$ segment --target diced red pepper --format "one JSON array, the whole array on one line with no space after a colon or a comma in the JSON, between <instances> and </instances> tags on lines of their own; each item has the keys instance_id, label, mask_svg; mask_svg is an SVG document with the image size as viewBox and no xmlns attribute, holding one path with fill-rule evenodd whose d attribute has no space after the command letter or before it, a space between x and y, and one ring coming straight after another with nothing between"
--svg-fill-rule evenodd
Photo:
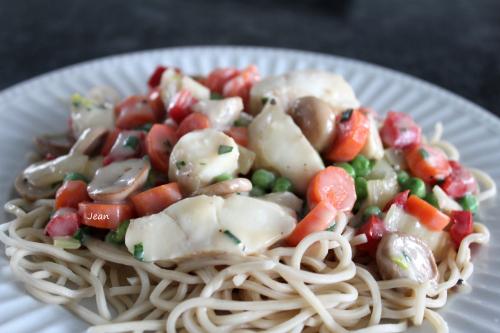
<instances>
[{"instance_id":1,"label":"diced red pepper","mask_svg":"<svg viewBox=\"0 0 500 333\"><path fill-rule=\"evenodd\" d=\"M383 222L379 217L375 215L371 215L365 223L361 226L357 232L357 234L365 234L367 238L367 243L361 244L357 246L358 249L368 254L373 257L375 256L379 242L387 231Z\"/></svg>"},{"instance_id":2,"label":"diced red pepper","mask_svg":"<svg viewBox=\"0 0 500 333\"><path fill-rule=\"evenodd\" d=\"M149 103L154 112L156 119L157 122L161 122L165 118L166 112L166 110L163 101L161 97L160 88L156 87L151 89L147 96L148 100Z\"/></svg>"},{"instance_id":3,"label":"diced red pepper","mask_svg":"<svg viewBox=\"0 0 500 333\"><path fill-rule=\"evenodd\" d=\"M46 235L51 237L68 236L73 236L79 228L79 216L76 210L71 208L61 208L54 214L46 226L44 231Z\"/></svg>"},{"instance_id":4,"label":"diced red pepper","mask_svg":"<svg viewBox=\"0 0 500 333\"><path fill-rule=\"evenodd\" d=\"M159 65L161 66L157 66L156 68L149 78L147 83L150 88L154 88L158 86L160 84L162 75L167 69L167 67L163 66Z\"/></svg>"},{"instance_id":5,"label":"diced red pepper","mask_svg":"<svg viewBox=\"0 0 500 333\"><path fill-rule=\"evenodd\" d=\"M240 73L239 69L233 68L219 68L212 71L207 77L205 81L205 85L212 91L221 94L225 84L227 82Z\"/></svg>"},{"instance_id":6,"label":"diced red pepper","mask_svg":"<svg viewBox=\"0 0 500 333\"><path fill-rule=\"evenodd\" d=\"M452 225L449 232L452 240L457 248L458 249L462 241L466 236L470 235L473 231L473 214L469 211L452 211L450 215L451 219Z\"/></svg>"},{"instance_id":7,"label":"diced red pepper","mask_svg":"<svg viewBox=\"0 0 500 333\"><path fill-rule=\"evenodd\" d=\"M473 176L471 172L462 166L459 162L450 160L449 164L451 167L451 173L444 181L440 186L447 194L454 198L460 198L468 194L472 193L476 193L478 189L476 181Z\"/></svg>"},{"instance_id":8,"label":"diced red pepper","mask_svg":"<svg viewBox=\"0 0 500 333\"><path fill-rule=\"evenodd\" d=\"M389 147L402 148L421 143L421 128L415 123L410 115L400 112L396 112L390 111L387 116L380 131L382 142Z\"/></svg>"},{"instance_id":9,"label":"diced red pepper","mask_svg":"<svg viewBox=\"0 0 500 333\"><path fill-rule=\"evenodd\" d=\"M408 199L408 198L410 191L411 190L406 190L404 191L399 193L394 196L385 206L383 210L384 212L388 211L393 204L395 204L401 207L404 207Z\"/></svg>"},{"instance_id":10,"label":"diced red pepper","mask_svg":"<svg viewBox=\"0 0 500 333\"><path fill-rule=\"evenodd\" d=\"M181 90L173 97L168 108L168 116L174 120L179 124L190 114L193 112L191 108L193 105L197 103L197 99L193 97L189 91L185 90Z\"/></svg>"}]
</instances>

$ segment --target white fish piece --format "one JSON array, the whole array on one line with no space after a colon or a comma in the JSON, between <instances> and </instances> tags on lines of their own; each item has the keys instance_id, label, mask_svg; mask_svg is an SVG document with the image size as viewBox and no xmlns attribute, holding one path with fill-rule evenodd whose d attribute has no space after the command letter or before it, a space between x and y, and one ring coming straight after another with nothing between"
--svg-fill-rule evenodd
<instances>
[{"instance_id":1,"label":"white fish piece","mask_svg":"<svg viewBox=\"0 0 500 333\"><path fill-rule=\"evenodd\" d=\"M87 128L101 128L110 130L114 128L114 121L115 123L113 105L109 103L99 103L91 99L83 97L78 94L74 94L71 98L71 110L72 130L75 137L79 137Z\"/></svg>"},{"instance_id":2,"label":"white fish piece","mask_svg":"<svg viewBox=\"0 0 500 333\"><path fill-rule=\"evenodd\" d=\"M296 220L288 214L287 210L276 204L245 196L233 195L225 199L215 196L201 195L184 199L170 206L162 212L153 215L131 220L125 239L128 250L133 253L135 244L143 244L145 261L177 261L188 258L203 255L224 254L226 253L244 255L259 253L291 233L295 226Z\"/></svg>"},{"instance_id":3,"label":"white fish piece","mask_svg":"<svg viewBox=\"0 0 500 333\"><path fill-rule=\"evenodd\" d=\"M209 118L211 126L214 128L222 131L227 129L233 125L233 124L239 117L244 108L242 99L239 97L232 97L219 100L201 100L193 106L193 110L205 114Z\"/></svg>"},{"instance_id":4,"label":"white fish piece","mask_svg":"<svg viewBox=\"0 0 500 333\"><path fill-rule=\"evenodd\" d=\"M378 160L384 158L384 150L382 142L380 137L377 123L373 115L369 114L368 113L367 117L369 121L369 133L367 141L360 153L369 159L373 159Z\"/></svg>"},{"instance_id":5,"label":"white fish piece","mask_svg":"<svg viewBox=\"0 0 500 333\"><path fill-rule=\"evenodd\" d=\"M225 173L235 176L239 166L238 161L240 153L237 145L232 138L223 133L213 129L207 129L191 132L183 136L175 145L171 153L169 163L169 180L178 182L184 193L192 193L198 189L212 183L215 177Z\"/></svg>"},{"instance_id":6,"label":"white fish piece","mask_svg":"<svg viewBox=\"0 0 500 333\"><path fill-rule=\"evenodd\" d=\"M256 153L255 168L264 168L276 171L282 176L289 178L292 183L295 190L301 194L305 193L307 186L313 176L319 171L325 168L322 160L318 153L303 134L299 127L295 124L292 118L283 111L278 103L273 104L269 103L265 108L252 122L249 127L249 148Z\"/></svg>"},{"instance_id":7,"label":"white fish piece","mask_svg":"<svg viewBox=\"0 0 500 333\"><path fill-rule=\"evenodd\" d=\"M302 70L263 79L255 84L252 88L250 94L250 112L253 114L258 114L264 105L266 100L273 98L277 100L285 106L286 111L293 101L299 98L307 96L313 96L319 98L328 103L335 109L341 110L351 108L356 108L360 105L351 86L340 76L329 72L317 70Z\"/></svg>"}]
</instances>

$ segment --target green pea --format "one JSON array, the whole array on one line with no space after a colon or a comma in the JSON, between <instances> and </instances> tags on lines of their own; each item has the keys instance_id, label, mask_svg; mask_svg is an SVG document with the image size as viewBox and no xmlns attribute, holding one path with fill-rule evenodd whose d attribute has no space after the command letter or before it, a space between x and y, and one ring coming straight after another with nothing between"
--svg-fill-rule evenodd
<instances>
[{"instance_id":1,"label":"green pea","mask_svg":"<svg viewBox=\"0 0 500 333\"><path fill-rule=\"evenodd\" d=\"M264 190L269 190L273 187L276 177L273 173L264 169L259 169L254 172L252 176L251 181L253 185L259 187Z\"/></svg>"},{"instance_id":2,"label":"green pea","mask_svg":"<svg viewBox=\"0 0 500 333\"><path fill-rule=\"evenodd\" d=\"M250 196L254 197L258 197L262 196L266 194L266 191L261 188L257 186L253 186L252 190L250 192Z\"/></svg>"},{"instance_id":3,"label":"green pea","mask_svg":"<svg viewBox=\"0 0 500 333\"><path fill-rule=\"evenodd\" d=\"M424 200L426 201L435 207L439 209L439 204L437 199L434 193L430 192L425 195Z\"/></svg>"},{"instance_id":4,"label":"green pea","mask_svg":"<svg viewBox=\"0 0 500 333\"><path fill-rule=\"evenodd\" d=\"M365 157L362 155L358 155L351 163L356 175L361 177L365 177L366 176L370 173L371 169L370 161Z\"/></svg>"},{"instance_id":5,"label":"green pea","mask_svg":"<svg viewBox=\"0 0 500 333\"><path fill-rule=\"evenodd\" d=\"M355 187L356 193L358 200L362 200L366 198L368 194L367 181L365 178L361 177L356 177L355 180Z\"/></svg>"},{"instance_id":6,"label":"green pea","mask_svg":"<svg viewBox=\"0 0 500 333\"><path fill-rule=\"evenodd\" d=\"M232 179L234 177L231 174L227 173L222 173L214 178L213 181L215 183L224 181Z\"/></svg>"},{"instance_id":7,"label":"green pea","mask_svg":"<svg viewBox=\"0 0 500 333\"><path fill-rule=\"evenodd\" d=\"M290 180L288 178L282 177L278 177L275 182L272 189L272 192L291 192L292 188L292 184Z\"/></svg>"},{"instance_id":8,"label":"green pea","mask_svg":"<svg viewBox=\"0 0 500 333\"><path fill-rule=\"evenodd\" d=\"M475 214L476 212L477 214L478 204L477 200L475 196L470 194L468 194L463 197L459 199L459 202L463 209L463 210L468 211L470 211Z\"/></svg>"},{"instance_id":9,"label":"green pea","mask_svg":"<svg viewBox=\"0 0 500 333\"><path fill-rule=\"evenodd\" d=\"M350 176L354 178L356 177L356 173L353 167L348 163L344 162L345 163L341 163L337 164L337 166L344 169Z\"/></svg>"},{"instance_id":10,"label":"green pea","mask_svg":"<svg viewBox=\"0 0 500 333\"><path fill-rule=\"evenodd\" d=\"M363 213L363 218L365 219L369 217L370 216L374 215L379 216L382 212L379 207L375 206L368 206Z\"/></svg>"},{"instance_id":11,"label":"green pea","mask_svg":"<svg viewBox=\"0 0 500 333\"><path fill-rule=\"evenodd\" d=\"M409 174L405 171L399 171L397 174L397 180L400 186L404 187L404 186L406 183L410 178Z\"/></svg>"},{"instance_id":12,"label":"green pea","mask_svg":"<svg viewBox=\"0 0 500 333\"><path fill-rule=\"evenodd\" d=\"M404 189L406 189L410 190L410 193L417 196L423 199L426 195L426 187L424 181L418 178L414 177L412 177L403 185Z\"/></svg>"},{"instance_id":13,"label":"green pea","mask_svg":"<svg viewBox=\"0 0 500 333\"><path fill-rule=\"evenodd\" d=\"M80 180L86 182L88 182L88 179L83 175L79 173L75 172L70 172L66 174L64 178L64 181L69 181Z\"/></svg>"}]
</instances>

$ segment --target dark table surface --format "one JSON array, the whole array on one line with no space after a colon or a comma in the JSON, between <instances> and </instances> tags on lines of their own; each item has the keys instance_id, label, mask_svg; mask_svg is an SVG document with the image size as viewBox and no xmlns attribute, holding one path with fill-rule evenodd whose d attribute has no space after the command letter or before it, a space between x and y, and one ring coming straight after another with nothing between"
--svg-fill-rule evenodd
<instances>
[{"instance_id":1,"label":"dark table surface","mask_svg":"<svg viewBox=\"0 0 500 333\"><path fill-rule=\"evenodd\" d=\"M94 1L78 0L14 1L0 0L0 89L45 72L81 61L113 54L145 49L186 45L252 45L286 47L321 52L359 59L402 71L434 83L461 95L495 113L500 116L500 0L477 0L445 1L427 0L413 1L383 0L335 0L271 1L257 0L235 1L226 0L202 1L149 0L145 1Z\"/></svg>"}]
</instances>

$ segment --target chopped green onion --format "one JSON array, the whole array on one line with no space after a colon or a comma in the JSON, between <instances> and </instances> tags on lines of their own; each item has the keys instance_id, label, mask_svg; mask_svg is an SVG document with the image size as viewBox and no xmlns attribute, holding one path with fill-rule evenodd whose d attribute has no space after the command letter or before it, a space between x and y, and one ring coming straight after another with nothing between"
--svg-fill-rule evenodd
<instances>
[{"instance_id":1,"label":"chopped green onion","mask_svg":"<svg viewBox=\"0 0 500 333\"><path fill-rule=\"evenodd\" d=\"M82 243L84 235L81 228L79 228L75 233L73 236L73 238L77 240L81 243Z\"/></svg>"},{"instance_id":2,"label":"chopped green onion","mask_svg":"<svg viewBox=\"0 0 500 333\"><path fill-rule=\"evenodd\" d=\"M257 169L253 174L251 178L251 181L254 186L255 187L259 187L264 190L266 191L272 189L273 186L275 181L276 177L273 173L267 170L263 169Z\"/></svg>"},{"instance_id":3,"label":"chopped green onion","mask_svg":"<svg viewBox=\"0 0 500 333\"><path fill-rule=\"evenodd\" d=\"M177 161L175 164L178 170L179 170L185 166L186 166L186 162L181 160L182 161Z\"/></svg>"},{"instance_id":4,"label":"chopped green onion","mask_svg":"<svg viewBox=\"0 0 500 333\"><path fill-rule=\"evenodd\" d=\"M81 245L80 241L72 237L66 236L64 237L54 237L53 240L53 245L60 248L67 249L76 249L80 248Z\"/></svg>"},{"instance_id":5,"label":"chopped green onion","mask_svg":"<svg viewBox=\"0 0 500 333\"><path fill-rule=\"evenodd\" d=\"M143 244L141 243L137 243L139 244L134 245L134 249L133 254L136 259L140 261L143 261L144 259L144 251Z\"/></svg>"},{"instance_id":6,"label":"chopped green onion","mask_svg":"<svg viewBox=\"0 0 500 333\"><path fill-rule=\"evenodd\" d=\"M368 194L367 180L365 178L361 177L356 177L355 180L355 187L357 198L360 200L362 200L366 198Z\"/></svg>"},{"instance_id":7,"label":"chopped green onion","mask_svg":"<svg viewBox=\"0 0 500 333\"><path fill-rule=\"evenodd\" d=\"M343 169L353 178L357 177L356 176L356 174L355 170L351 164L345 162L337 164L337 166Z\"/></svg>"},{"instance_id":8,"label":"chopped green onion","mask_svg":"<svg viewBox=\"0 0 500 333\"><path fill-rule=\"evenodd\" d=\"M210 95L210 99L213 100L219 100L223 99L223 96L220 94L216 92L211 92Z\"/></svg>"},{"instance_id":9,"label":"chopped green onion","mask_svg":"<svg viewBox=\"0 0 500 333\"><path fill-rule=\"evenodd\" d=\"M236 237L233 233L228 230L224 230L224 234L230 238L235 244L239 244L241 243L240 239Z\"/></svg>"},{"instance_id":10,"label":"chopped green onion","mask_svg":"<svg viewBox=\"0 0 500 333\"><path fill-rule=\"evenodd\" d=\"M129 147L134 150L137 148L140 143L140 141L138 137L134 136L130 136L126 138L124 144L122 144L126 147Z\"/></svg>"},{"instance_id":11,"label":"chopped green onion","mask_svg":"<svg viewBox=\"0 0 500 333\"><path fill-rule=\"evenodd\" d=\"M74 172L70 172L66 174L64 178L64 181L69 181L80 180L88 183L88 179L85 176L80 173Z\"/></svg>"},{"instance_id":12,"label":"chopped green onion","mask_svg":"<svg viewBox=\"0 0 500 333\"><path fill-rule=\"evenodd\" d=\"M361 177L365 177L366 176L370 173L371 169L370 162L366 157L362 155L358 155L351 163L356 175Z\"/></svg>"},{"instance_id":13,"label":"chopped green onion","mask_svg":"<svg viewBox=\"0 0 500 333\"><path fill-rule=\"evenodd\" d=\"M109 231L105 239L108 242L116 244L124 244L126 232L130 223L130 220L125 220L118 226L116 230Z\"/></svg>"},{"instance_id":14,"label":"chopped green onion","mask_svg":"<svg viewBox=\"0 0 500 333\"><path fill-rule=\"evenodd\" d=\"M234 126L239 127L247 127L251 122L252 121L250 117L248 117L240 116L233 124Z\"/></svg>"},{"instance_id":15,"label":"chopped green onion","mask_svg":"<svg viewBox=\"0 0 500 333\"><path fill-rule=\"evenodd\" d=\"M291 182L288 178L284 177L278 177L274 183L274 184L272 188L272 192L291 192L293 187Z\"/></svg>"},{"instance_id":16,"label":"chopped green onion","mask_svg":"<svg viewBox=\"0 0 500 333\"><path fill-rule=\"evenodd\" d=\"M401 268L407 270L409 267L408 262L407 262L405 257L403 256L399 257L392 257L391 260L397 265Z\"/></svg>"},{"instance_id":17,"label":"chopped green onion","mask_svg":"<svg viewBox=\"0 0 500 333\"><path fill-rule=\"evenodd\" d=\"M349 120L351 118L353 111L353 109L349 109L341 113L341 115L340 122L344 122Z\"/></svg>"},{"instance_id":18,"label":"chopped green onion","mask_svg":"<svg viewBox=\"0 0 500 333\"><path fill-rule=\"evenodd\" d=\"M92 107L93 103L92 100L89 99L84 97L77 93L76 93L71 96L71 103L73 106L73 107L77 108L81 106L88 108Z\"/></svg>"},{"instance_id":19,"label":"chopped green onion","mask_svg":"<svg viewBox=\"0 0 500 333\"><path fill-rule=\"evenodd\" d=\"M334 231L336 227L336 223L333 223L332 225L325 229L325 231Z\"/></svg>"},{"instance_id":20,"label":"chopped green onion","mask_svg":"<svg viewBox=\"0 0 500 333\"><path fill-rule=\"evenodd\" d=\"M224 145L219 145L218 150L218 154L220 155L224 154L229 153L233 150L233 148L232 146Z\"/></svg>"},{"instance_id":21,"label":"chopped green onion","mask_svg":"<svg viewBox=\"0 0 500 333\"><path fill-rule=\"evenodd\" d=\"M149 132L151 129L153 125L153 123L147 123L143 125L136 128L137 130L146 131L144 132Z\"/></svg>"},{"instance_id":22,"label":"chopped green onion","mask_svg":"<svg viewBox=\"0 0 500 333\"><path fill-rule=\"evenodd\" d=\"M429 156L429 152L427 152L424 148L420 148L419 151L419 153L423 159L427 159Z\"/></svg>"},{"instance_id":23,"label":"chopped green onion","mask_svg":"<svg viewBox=\"0 0 500 333\"><path fill-rule=\"evenodd\" d=\"M470 211L475 214L476 212L477 214L478 204L477 200L475 196L470 194L468 194L463 197L459 199L459 202L463 209L463 210L468 211Z\"/></svg>"},{"instance_id":24,"label":"chopped green onion","mask_svg":"<svg viewBox=\"0 0 500 333\"><path fill-rule=\"evenodd\" d=\"M267 104L267 103L269 100L269 98L267 97L263 97L261 98L261 102L263 105Z\"/></svg>"},{"instance_id":25,"label":"chopped green onion","mask_svg":"<svg viewBox=\"0 0 500 333\"><path fill-rule=\"evenodd\" d=\"M216 183L232 179L234 177L231 174L227 173L223 173L217 176L213 179L213 182Z\"/></svg>"}]
</instances>

